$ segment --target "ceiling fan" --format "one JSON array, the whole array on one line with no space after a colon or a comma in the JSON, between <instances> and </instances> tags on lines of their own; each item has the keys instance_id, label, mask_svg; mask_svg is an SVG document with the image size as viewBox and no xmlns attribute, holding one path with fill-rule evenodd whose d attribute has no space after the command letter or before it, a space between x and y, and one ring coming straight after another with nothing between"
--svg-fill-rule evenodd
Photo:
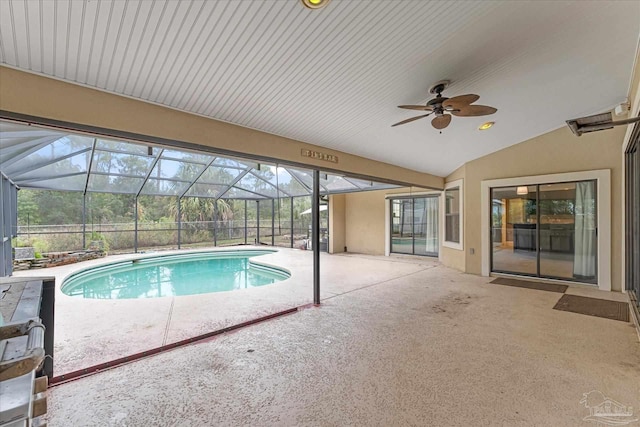
<instances>
[{"instance_id":1,"label":"ceiling fan","mask_svg":"<svg viewBox=\"0 0 640 427\"><path fill-rule=\"evenodd\" d=\"M489 106L471 104L479 99L478 95L472 94L462 95L450 98L444 97L441 94L451 82L447 80L439 81L429 89L429 92L438 96L430 100L424 105L400 105L399 108L423 111L428 111L429 113L404 120L392 125L392 127L405 124L431 115L435 115L431 122L432 126L436 129L441 130L445 128L450 124L452 115L460 117L482 116L493 114L498 110Z\"/></svg>"}]
</instances>

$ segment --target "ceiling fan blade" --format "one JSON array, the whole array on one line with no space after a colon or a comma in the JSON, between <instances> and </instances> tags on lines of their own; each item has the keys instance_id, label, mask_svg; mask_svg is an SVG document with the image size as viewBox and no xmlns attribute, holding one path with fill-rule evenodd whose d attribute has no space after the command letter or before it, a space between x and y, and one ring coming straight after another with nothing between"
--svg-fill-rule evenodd
<instances>
[{"instance_id":1,"label":"ceiling fan blade","mask_svg":"<svg viewBox=\"0 0 640 427\"><path fill-rule=\"evenodd\" d=\"M452 115L444 114L446 115L439 116L434 118L431 123L433 127L439 130L446 128L449 124L450 124Z\"/></svg>"},{"instance_id":2,"label":"ceiling fan blade","mask_svg":"<svg viewBox=\"0 0 640 427\"><path fill-rule=\"evenodd\" d=\"M447 100L442 103L443 107L454 107L457 109L467 106L478 100L480 97L474 94L469 94L465 95L462 95L447 99Z\"/></svg>"},{"instance_id":3,"label":"ceiling fan blade","mask_svg":"<svg viewBox=\"0 0 640 427\"><path fill-rule=\"evenodd\" d=\"M415 110L428 111L432 111L433 109L433 107L425 105L400 105L402 106L398 106L398 108L408 109Z\"/></svg>"},{"instance_id":4,"label":"ceiling fan blade","mask_svg":"<svg viewBox=\"0 0 640 427\"><path fill-rule=\"evenodd\" d=\"M451 111L451 114L462 117L479 116L490 115L495 113L498 110L490 106L478 105L468 105L470 106L463 107L457 110Z\"/></svg>"},{"instance_id":5,"label":"ceiling fan blade","mask_svg":"<svg viewBox=\"0 0 640 427\"><path fill-rule=\"evenodd\" d=\"M418 116L407 119L392 125L392 127L393 127L411 122L428 116L432 114L433 113L428 113L430 114L422 115Z\"/></svg>"}]
</instances>

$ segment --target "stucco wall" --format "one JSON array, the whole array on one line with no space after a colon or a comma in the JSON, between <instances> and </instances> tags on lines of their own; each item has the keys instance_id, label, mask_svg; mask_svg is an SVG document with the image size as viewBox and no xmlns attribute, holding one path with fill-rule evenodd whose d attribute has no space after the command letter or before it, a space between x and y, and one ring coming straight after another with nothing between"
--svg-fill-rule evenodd
<instances>
[{"instance_id":1,"label":"stucco wall","mask_svg":"<svg viewBox=\"0 0 640 427\"><path fill-rule=\"evenodd\" d=\"M429 189L414 187L404 187L391 190L382 190L357 193L350 193L345 195L345 216L346 238L345 244L349 252L377 255L385 255L386 233L387 233L386 224L387 223L385 197L391 195L423 194L429 192Z\"/></svg>"},{"instance_id":2,"label":"stucco wall","mask_svg":"<svg viewBox=\"0 0 640 427\"><path fill-rule=\"evenodd\" d=\"M347 194L345 200L346 245L348 252L378 255L384 255L385 251L385 197L386 191L373 191Z\"/></svg>"},{"instance_id":3,"label":"stucco wall","mask_svg":"<svg viewBox=\"0 0 640 427\"><path fill-rule=\"evenodd\" d=\"M626 131L625 126L575 137L567 126L467 163L464 172L464 200L465 218L464 223L465 271L474 274L481 274L481 252L488 249L481 246L481 231L483 225L480 220L481 198L481 180L604 169L611 169L612 232L611 236L612 244L612 290L621 290L622 272L620 261L623 253L619 243L622 238L622 168L620 156L623 139ZM469 253L470 247L475 249L474 256Z\"/></svg>"},{"instance_id":4,"label":"stucco wall","mask_svg":"<svg viewBox=\"0 0 640 427\"><path fill-rule=\"evenodd\" d=\"M344 252L345 242L346 242L345 213L345 194L338 194L329 196L329 253L337 253Z\"/></svg>"}]
</instances>

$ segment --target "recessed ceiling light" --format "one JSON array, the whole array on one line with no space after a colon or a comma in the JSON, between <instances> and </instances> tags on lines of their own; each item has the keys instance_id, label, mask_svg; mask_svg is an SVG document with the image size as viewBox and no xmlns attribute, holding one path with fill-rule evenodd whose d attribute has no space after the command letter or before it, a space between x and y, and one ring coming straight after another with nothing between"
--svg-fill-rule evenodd
<instances>
[{"instance_id":1,"label":"recessed ceiling light","mask_svg":"<svg viewBox=\"0 0 640 427\"><path fill-rule=\"evenodd\" d=\"M483 124L477 129L482 130L487 130L492 127L495 123L496 122L491 121Z\"/></svg>"},{"instance_id":2,"label":"recessed ceiling light","mask_svg":"<svg viewBox=\"0 0 640 427\"><path fill-rule=\"evenodd\" d=\"M312 9L319 9L324 7L332 0L301 0L302 4L306 7Z\"/></svg>"}]
</instances>

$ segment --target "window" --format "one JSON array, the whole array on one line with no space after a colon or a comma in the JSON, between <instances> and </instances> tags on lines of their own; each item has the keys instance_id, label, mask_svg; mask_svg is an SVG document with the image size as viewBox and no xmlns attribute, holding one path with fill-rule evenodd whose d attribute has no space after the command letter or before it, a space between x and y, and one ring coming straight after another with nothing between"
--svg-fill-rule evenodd
<instances>
[{"instance_id":1,"label":"window","mask_svg":"<svg viewBox=\"0 0 640 427\"><path fill-rule=\"evenodd\" d=\"M491 220L492 271L561 279L590 283L595 283L597 278L597 213L596 180L586 180L529 185L497 187L491 188L492 215Z\"/></svg>"},{"instance_id":2,"label":"window","mask_svg":"<svg viewBox=\"0 0 640 427\"><path fill-rule=\"evenodd\" d=\"M421 197L391 198L390 252L395 253L413 254L417 255L438 256L439 243L438 232L439 225L438 196L426 196Z\"/></svg>"},{"instance_id":3,"label":"window","mask_svg":"<svg viewBox=\"0 0 640 427\"><path fill-rule=\"evenodd\" d=\"M462 188L462 179L446 184L444 194L444 225L445 233L443 245L452 248L462 250L463 221L462 214L462 208L463 204L462 199L463 195Z\"/></svg>"},{"instance_id":4,"label":"window","mask_svg":"<svg viewBox=\"0 0 640 427\"><path fill-rule=\"evenodd\" d=\"M576 172L486 180L481 181L481 206L482 276L489 276L492 269L514 274L552 277L596 284L600 290L610 291L612 262L611 251L611 170L604 169ZM517 257L528 262L515 268L508 263ZM557 262L564 258L570 262ZM567 268L562 275L560 268Z\"/></svg>"}]
</instances>

